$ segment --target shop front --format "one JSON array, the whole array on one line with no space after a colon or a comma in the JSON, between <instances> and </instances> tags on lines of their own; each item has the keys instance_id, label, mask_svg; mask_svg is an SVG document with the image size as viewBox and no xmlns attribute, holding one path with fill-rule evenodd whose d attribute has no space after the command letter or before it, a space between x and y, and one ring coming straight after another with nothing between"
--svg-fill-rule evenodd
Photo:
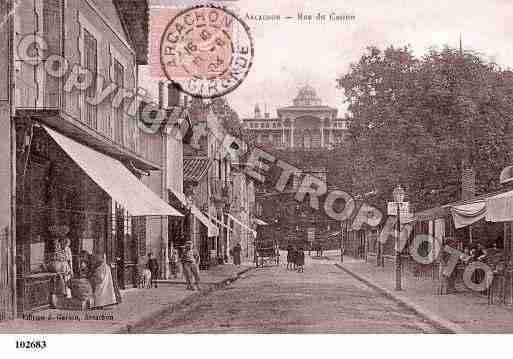
<instances>
[{"instance_id":1,"label":"shop front","mask_svg":"<svg viewBox=\"0 0 513 359\"><path fill-rule=\"evenodd\" d=\"M16 232L17 301L19 315L31 311L61 304L71 297L71 280L81 278L87 281L93 270L85 265L87 258L103 258L110 270L114 287L127 288L136 284L136 263L138 258L146 254L146 223L150 217L181 216L179 212L165 203L118 160L95 150L37 122L28 122L17 125L16 208Z\"/></svg>"},{"instance_id":2,"label":"shop front","mask_svg":"<svg viewBox=\"0 0 513 359\"><path fill-rule=\"evenodd\" d=\"M486 264L491 274L490 279L484 270L478 270L472 277L472 282L477 285L485 279L490 281L484 294L488 294L491 302L497 299L502 302L511 302L512 287L511 274L511 247L512 235L510 230L513 219L513 190L501 193L494 193L481 195L470 200L456 202L417 213L414 217L414 234L426 234L438 241L443 248L449 247L460 251L461 255L454 270L447 277L442 270L448 263L450 256L445 249L441 255L429 264L420 264L412 262L410 269L416 277L423 278L427 277L440 281L440 294L446 294L461 291L469 291L474 284L464 283L464 273L480 263ZM420 256L425 256L432 252L426 247L422 246L418 249Z\"/></svg>"},{"instance_id":3,"label":"shop front","mask_svg":"<svg viewBox=\"0 0 513 359\"><path fill-rule=\"evenodd\" d=\"M200 269L208 269L211 264L210 251L212 248L212 244L219 235L219 230L200 209L193 202L192 197L188 199L185 194L174 189L170 188L169 193L170 203L177 203L182 210L185 216L170 224L169 237L169 242L172 247L180 249L184 245L186 240L192 240L199 252L200 256Z\"/></svg>"}]
</instances>

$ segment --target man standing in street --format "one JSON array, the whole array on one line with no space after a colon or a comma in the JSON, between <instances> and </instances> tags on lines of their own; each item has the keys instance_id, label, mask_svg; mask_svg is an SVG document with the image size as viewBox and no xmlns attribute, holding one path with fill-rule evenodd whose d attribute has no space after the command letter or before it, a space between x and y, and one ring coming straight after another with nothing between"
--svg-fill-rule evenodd
<instances>
[{"instance_id":1,"label":"man standing in street","mask_svg":"<svg viewBox=\"0 0 513 359\"><path fill-rule=\"evenodd\" d=\"M148 257L147 266L151 273L151 286L155 286L156 289L157 287L157 283L156 281L159 277L159 266L157 260L154 258L152 253L148 253Z\"/></svg>"},{"instance_id":2,"label":"man standing in street","mask_svg":"<svg viewBox=\"0 0 513 359\"><path fill-rule=\"evenodd\" d=\"M191 290L200 289L199 284L200 281L198 264L199 262L199 254L193 246L193 242L188 240L185 244L183 253L181 258L185 277L187 285L187 290Z\"/></svg>"}]
</instances>

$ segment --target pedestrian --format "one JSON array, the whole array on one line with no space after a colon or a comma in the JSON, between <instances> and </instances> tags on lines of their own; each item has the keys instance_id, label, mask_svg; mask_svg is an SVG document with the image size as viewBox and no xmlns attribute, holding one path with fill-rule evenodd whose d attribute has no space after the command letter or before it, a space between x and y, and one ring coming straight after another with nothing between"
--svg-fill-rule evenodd
<instances>
[{"instance_id":1,"label":"pedestrian","mask_svg":"<svg viewBox=\"0 0 513 359\"><path fill-rule=\"evenodd\" d=\"M170 255L170 272L171 276L176 279L178 274L178 253L176 249L177 248L172 247Z\"/></svg>"},{"instance_id":2,"label":"pedestrian","mask_svg":"<svg viewBox=\"0 0 513 359\"><path fill-rule=\"evenodd\" d=\"M183 270L187 285L185 289L190 290L200 289L199 285L200 281L198 264L199 262L199 254L194 247L192 241L187 241L185 244L181 259L182 261Z\"/></svg>"},{"instance_id":3,"label":"pedestrian","mask_svg":"<svg viewBox=\"0 0 513 359\"><path fill-rule=\"evenodd\" d=\"M299 249L296 254L296 259L297 271L300 272L304 272L304 266L305 258L303 248L299 248Z\"/></svg>"},{"instance_id":4,"label":"pedestrian","mask_svg":"<svg viewBox=\"0 0 513 359\"><path fill-rule=\"evenodd\" d=\"M291 269L293 265L294 261L293 256L293 249L292 245L289 244L287 247L287 270Z\"/></svg>"},{"instance_id":5,"label":"pedestrian","mask_svg":"<svg viewBox=\"0 0 513 359\"><path fill-rule=\"evenodd\" d=\"M297 256L298 252L296 248L294 247L292 250L292 256L293 270L296 270L297 268Z\"/></svg>"},{"instance_id":6,"label":"pedestrian","mask_svg":"<svg viewBox=\"0 0 513 359\"><path fill-rule=\"evenodd\" d=\"M147 269L149 269L151 273L151 282L150 286L155 286L156 289L157 287L157 283L156 281L159 277L159 268L158 261L154 258L152 252L148 253Z\"/></svg>"},{"instance_id":7,"label":"pedestrian","mask_svg":"<svg viewBox=\"0 0 513 359\"><path fill-rule=\"evenodd\" d=\"M242 248L239 242L233 247L232 251L233 255L233 261L235 265L239 266L241 263L241 254Z\"/></svg>"}]
</instances>

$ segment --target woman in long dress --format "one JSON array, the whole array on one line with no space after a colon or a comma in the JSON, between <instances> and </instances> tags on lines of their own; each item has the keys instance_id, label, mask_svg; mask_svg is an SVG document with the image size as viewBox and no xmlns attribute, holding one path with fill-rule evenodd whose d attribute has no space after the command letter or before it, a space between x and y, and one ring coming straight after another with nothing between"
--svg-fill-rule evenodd
<instances>
[{"instance_id":1,"label":"woman in long dress","mask_svg":"<svg viewBox=\"0 0 513 359\"><path fill-rule=\"evenodd\" d=\"M105 255L96 255L95 257L93 271L91 278L91 284L93 289L94 307L103 307L119 303L118 297L116 294L116 289L113 282L110 266L106 262Z\"/></svg>"},{"instance_id":2,"label":"woman in long dress","mask_svg":"<svg viewBox=\"0 0 513 359\"><path fill-rule=\"evenodd\" d=\"M232 250L233 254L233 259L234 265L240 265L241 263L241 254L242 248L239 242L233 248Z\"/></svg>"}]
</instances>

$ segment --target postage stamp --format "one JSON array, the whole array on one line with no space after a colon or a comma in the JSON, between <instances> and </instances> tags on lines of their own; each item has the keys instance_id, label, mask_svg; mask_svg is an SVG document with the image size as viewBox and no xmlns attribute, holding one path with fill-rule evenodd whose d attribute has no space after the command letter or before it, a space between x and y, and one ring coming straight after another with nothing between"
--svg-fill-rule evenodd
<instances>
[{"instance_id":1,"label":"postage stamp","mask_svg":"<svg viewBox=\"0 0 513 359\"><path fill-rule=\"evenodd\" d=\"M243 82L251 68L254 52L253 42L248 26L234 13L224 8L202 5L183 10L170 20L162 35L160 46L160 59L163 72L169 80L179 85L180 89L191 96L205 98L213 98L222 96L234 90Z\"/></svg>"}]
</instances>

